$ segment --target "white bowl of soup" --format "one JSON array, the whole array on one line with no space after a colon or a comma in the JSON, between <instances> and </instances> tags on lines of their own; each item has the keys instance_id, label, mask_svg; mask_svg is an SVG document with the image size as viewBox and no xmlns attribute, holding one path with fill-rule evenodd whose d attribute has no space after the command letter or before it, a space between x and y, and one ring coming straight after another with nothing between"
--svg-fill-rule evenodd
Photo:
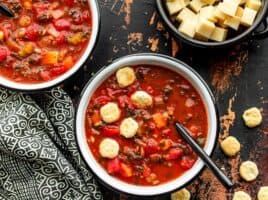
<instances>
[{"instance_id":1,"label":"white bowl of soup","mask_svg":"<svg viewBox=\"0 0 268 200\"><path fill-rule=\"evenodd\" d=\"M45 1L20 1L13 3L8 3L8 0L1 1L15 13L15 18L8 18L2 15L0 17L0 84L5 87L18 90L27 91L43 90L59 84L73 75L80 68L90 55L95 45L99 31L100 17L97 1L94 0L82 1L69 0L65 1L61 0Z\"/></svg>"},{"instance_id":2,"label":"white bowl of soup","mask_svg":"<svg viewBox=\"0 0 268 200\"><path fill-rule=\"evenodd\" d=\"M76 136L79 148L84 159L95 175L106 185L120 192L140 196L152 196L167 193L182 187L198 176L204 164L175 130L174 122L179 121L191 132L191 136L203 147L207 154L211 155L217 140L218 118L213 95L203 79L191 68L182 62L167 56L156 54L137 54L118 59L108 66L104 68L90 80L82 93L76 116Z\"/></svg>"}]
</instances>

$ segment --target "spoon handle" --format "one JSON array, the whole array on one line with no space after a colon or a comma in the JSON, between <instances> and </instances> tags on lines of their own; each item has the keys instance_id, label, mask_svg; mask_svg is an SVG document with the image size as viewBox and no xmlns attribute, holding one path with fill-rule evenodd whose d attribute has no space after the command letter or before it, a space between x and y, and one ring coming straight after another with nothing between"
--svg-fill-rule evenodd
<instances>
[{"instance_id":1,"label":"spoon handle","mask_svg":"<svg viewBox=\"0 0 268 200\"><path fill-rule=\"evenodd\" d=\"M14 13L7 7L3 4L0 3L0 12L1 12L7 16L10 17L14 17Z\"/></svg>"},{"instance_id":2,"label":"spoon handle","mask_svg":"<svg viewBox=\"0 0 268 200\"><path fill-rule=\"evenodd\" d=\"M204 162L208 168L210 168L215 175L227 188L231 188L233 185L232 181L221 171L206 153L193 139L189 134L188 132L180 123L176 122L175 125L177 130L183 138L192 148Z\"/></svg>"}]
</instances>

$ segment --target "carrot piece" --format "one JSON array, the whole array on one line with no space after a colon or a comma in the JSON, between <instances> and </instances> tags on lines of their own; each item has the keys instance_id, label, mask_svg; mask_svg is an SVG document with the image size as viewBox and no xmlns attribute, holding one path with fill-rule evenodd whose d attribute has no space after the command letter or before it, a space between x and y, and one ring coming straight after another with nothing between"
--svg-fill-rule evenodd
<instances>
[{"instance_id":1,"label":"carrot piece","mask_svg":"<svg viewBox=\"0 0 268 200\"><path fill-rule=\"evenodd\" d=\"M121 163L121 175L124 177L131 177L133 175L133 171L131 167L123 163Z\"/></svg>"},{"instance_id":2,"label":"carrot piece","mask_svg":"<svg viewBox=\"0 0 268 200\"><path fill-rule=\"evenodd\" d=\"M47 51L43 56L42 60L42 64L46 65L50 65L57 64L58 62L59 52L57 51Z\"/></svg>"},{"instance_id":3,"label":"carrot piece","mask_svg":"<svg viewBox=\"0 0 268 200\"><path fill-rule=\"evenodd\" d=\"M101 121L101 117L99 111L96 111L96 109L93 113L92 117L91 117L93 125L96 126L98 126L99 125Z\"/></svg>"},{"instance_id":4,"label":"carrot piece","mask_svg":"<svg viewBox=\"0 0 268 200\"><path fill-rule=\"evenodd\" d=\"M66 57L63 61L63 64L65 68L70 69L74 64L72 56L70 56Z\"/></svg>"},{"instance_id":5,"label":"carrot piece","mask_svg":"<svg viewBox=\"0 0 268 200\"><path fill-rule=\"evenodd\" d=\"M167 117L161 113L154 113L156 114L152 114L154 115L152 116L155 123L157 127L158 128L162 128L166 127L167 123Z\"/></svg>"}]
</instances>

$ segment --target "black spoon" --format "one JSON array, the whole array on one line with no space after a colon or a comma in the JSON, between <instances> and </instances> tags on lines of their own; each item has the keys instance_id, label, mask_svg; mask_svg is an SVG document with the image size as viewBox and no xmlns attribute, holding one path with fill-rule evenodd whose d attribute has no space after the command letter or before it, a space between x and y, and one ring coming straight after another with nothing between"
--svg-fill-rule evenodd
<instances>
[{"instance_id":1,"label":"black spoon","mask_svg":"<svg viewBox=\"0 0 268 200\"><path fill-rule=\"evenodd\" d=\"M207 167L211 169L214 174L227 188L231 188L233 185L232 181L221 171L206 153L194 140L190 135L186 128L178 122L176 122L175 125L176 129L187 143L191 146L195 153L197 153L199 157L203 160Z\"/></svg>"},{"instance_id":2,"label":"black spoon","mask_svg":"<svg viewBox=\"0 0 268 200\"><path fill-rule=\"evenodd\" d=\"M14 13L7 7L3 4L0 3L0 12L9 17L14 17Z\"/></svg>"}]
</instances>

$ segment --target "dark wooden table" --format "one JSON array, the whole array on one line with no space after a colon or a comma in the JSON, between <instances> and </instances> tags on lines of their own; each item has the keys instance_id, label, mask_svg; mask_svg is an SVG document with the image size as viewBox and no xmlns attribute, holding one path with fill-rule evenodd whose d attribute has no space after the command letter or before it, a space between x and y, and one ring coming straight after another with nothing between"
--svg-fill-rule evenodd
<instances>
[{"instance_id":1,"label":"dark wooden table","mask_svg":"<svg viewBox=\"0 0 268 200\"><path fill-rule=\"evenodd\" d=\"M256 194L260 186L268 185L268 70L268 40L258 41L246 41L228 49L216 50L204 50L192 48L174 40L165 29L156 11L154 0L99 0L101 11L101 30L99 39L95 50L83 69L74 77L71 84L64 86L76 103L82 89L94 72L113 61L115 59L125 55L143 52L152 52L170 55L184 61L198 71L211 87L217 99L220 114L221 128L219 141L229 135L233 135L237 137L243 146L240 154L233 158L228 158L224 156L218 145L213 155L213 160L233 179L235 186L230 190L226 190L217 180L209 170L206 170L190 184L187 188L191 191L193 199L206 200L223 200L232 199L232 194L234 191L241 190L248 192L251 196L253 200L256 199ZM260 127L253 129L249 129L244 126L241 116L244 110L253 106L261 108L263 112L264 121ZM260 171L260 174L255 182L249 183L243 182L239 176L238 170L240 162L249 159L257 163ZM117 194L103 187L104 199L134 199L123 195ZM170 193L163 197L154 198L164 200L170 198Z\"/></svg>"}]
</instances>

